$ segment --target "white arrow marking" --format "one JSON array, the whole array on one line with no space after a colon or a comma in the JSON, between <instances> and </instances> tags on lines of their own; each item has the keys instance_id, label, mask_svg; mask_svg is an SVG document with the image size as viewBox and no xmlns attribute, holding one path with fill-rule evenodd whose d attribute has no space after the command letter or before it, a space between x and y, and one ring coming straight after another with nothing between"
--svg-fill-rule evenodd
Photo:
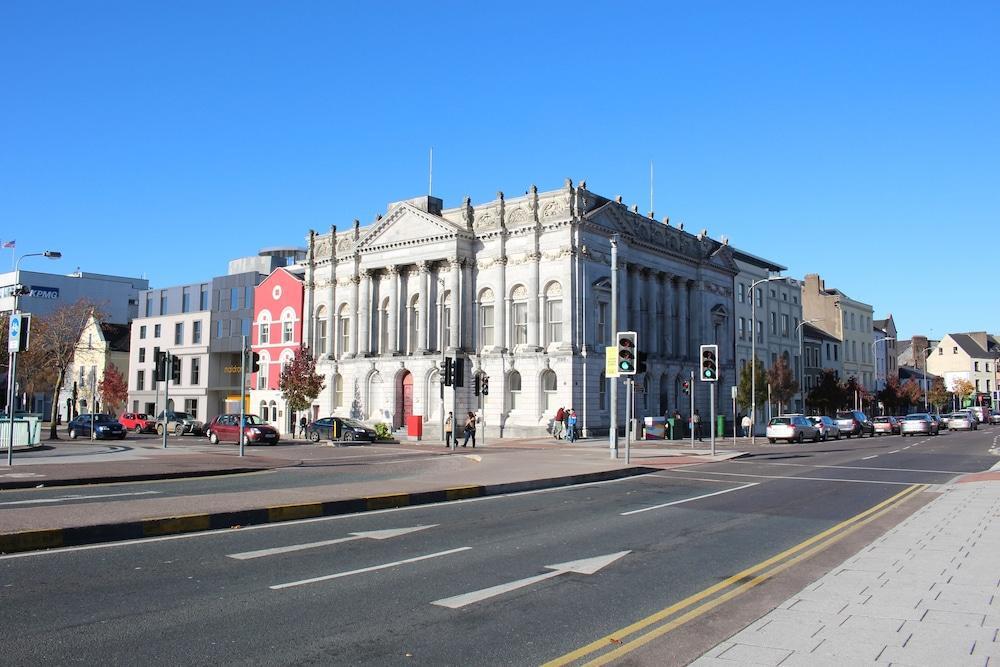
<instances>
[{"instance_id":1,"label":"white arrow marking","mask_svg":"<svg viewBox=\"0 0 1000 667\"><path fill-rule=\"evenodd\" d=\"M463 547L449 550L406 559L385 564L317 577L309 579L292 582L270 586L271 590L276 590L324 581L398 566L404 564L412 563L465 551L471 549L471 547Z\"/></svg>"},{"instance_id":2,"label":"white arrow marking","mask_svg":"<svg viewBox=\"0 0 1000 667\"><path fill-rule=\"evenodd\" d=\"M758 485L760 483L750 483L737 487L733 488L675 501L621 513L621 516L625 516L676 505L723 494L747 488Z\"/></svg>"},{"instance_id":3,"label":"white arrow marking","mask_svg":"<svg viewBox=\"0 0 1000 667\"><path fill-rule=\"evenodd\" d=\"M53 503L68 501L111 498L117 497L161 494L157 491L144 491L142 492L136 492L113 494L91 495L73 495L50 498L0 502L0 505L23 505Z\"/></svg>"},{"instance_id":4,"label":"white arrow marking","mask_svg":"<svg viewBox=\"0 0 1000 667\"><path fill-rule=\"evenodd\" d=\"M411 527L350 533L351 536L316 542L299 544L232 554L227 555L231 558L241 560L251 559L303 550L332 545L364 539L370 539L383 540L434 527L438 524Z\"/></svg>"},{"instance_id":5,"label":"white arrow marking","mask_svg":"<svg viewBox=\"0 0 1000 667\"><path fill-rule=\"evenodd\" d=\"M570 572L579 574L592 575L606 566L630 553L630 551L622 551L616 553L568 562L544 566L550 572L468 593L435 601L432 604L453 609L457 609L472 604L558 576Z\"/></svg>"}]
</instances>

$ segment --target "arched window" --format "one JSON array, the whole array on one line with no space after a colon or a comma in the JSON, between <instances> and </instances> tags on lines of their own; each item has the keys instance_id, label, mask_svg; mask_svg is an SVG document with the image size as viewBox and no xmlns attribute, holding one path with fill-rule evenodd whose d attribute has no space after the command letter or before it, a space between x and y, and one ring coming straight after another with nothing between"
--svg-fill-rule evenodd
<instances>
[{"instance_id":1,"label":"arched window","mask_svg":"<svg viewBox=\"0 0 1000 667\"><path fill-rule=\"evenodd\" d=\"M558 386L556 373L550 370L547 370L542 374L541 379L543 414L553 413L558 409L558 404L557 388Z\"/></svg>"},{"instance_id":2,"label":"arched window","mask_svg":"<svg viewBox=\"0 0 1000 667\"><path fill-rule=\"evenodd\" d=\"M552 282L546 287L545 294L546 298L545 305L546 337L546 343L562 342L563 338L563 334L562 325L563 321L562 308L562 291L560 283L556 282Z\"/></svg>"},{"instance_id":3,"label":"arched window","mask_svg":"<svg viewBox=\"0 0 1000 667\"><path fill-rule=\"evenodd\" d=\"M440 342L439 349L444 350L450 345L451 337L451 291L446 291L442 297L442 303L441 312L442 320L440 330L442 333L442 338Z\"/></svg>"},{"instance_id":4,"label":"arched window","mask_svg":"<svg viewBox=\"0 0 1000 667\"><path fill-rule=\"evenodd\" d=\"M595 302L595 320L593 330L595 345L601 348L611 343L610 322L610 286L610 281L605 277L593 283L593 290Z\"/></svg>"},{"instance_id":5,"label":"arched window","mask_svg":"<svg viewBox=\"0 0 1000 667\"><path fill-rule=\"evenodd\" d=\"M261 401L260 406L260 410L259 414L260 414L262 420L267 421L269 416L267 402L265 401Z\"/></svg>"},{"instance_id":6,"label":"arched window","mask_svg":"<svg viewBox=\"0 0 1000 667\"><path fill-rule=\"evenodd\" d=\"M521 375L516 371L512 371L509 376L508 381L508 410L514 410L518 407L518 403L521 391Z\"/></svg>"},{"instance_id":7,"label":"arched window","mask_svg":"<svg viewBox=\"0 0 1000 667\"><path fill-rule=\"evenodd\" d=\"M270 329L271 317L268 311L264 310L259 314L258 323L258 340L260 345L265 345L270 343Z\"/></svg>"},{"instance_id":8,"label":"arched window","mask_svg":"<svg viewBox=\"0 0 1000 667\"><path fill-rule=\"evenodd\" d=\"M410 300L407 312L408 319L407 338L407 349L411 354L420 346L419 341L421 327L418 315L419 311L419 295L415 294Z\"/></svg>"},{"instance_id":9,"label":"arched window","mask_svg":"<svg viewBox=\"0 0 1000 667\"><path fill-rule=\"evenodd\" d=\"M316 309L315 350L316 354L325 355L327 352L328 338L328 330L327 311L326 307L321 305Z\"/></svg>"},{"instance_id":10,"label":"arched window","mask_svg":"<svg viewBox=\"0 0 1000 667\"><path fill-rule=\"evenodd\" d=\"M260 352L259 366L259 370L257 374L257 390L265 390L269 389L270 356L266 351Z\"/></svg>"},{"instance_id":11,"label":"arched window","mask_svg":"<svg viewBox=\"0 0 1000 667\"><path fill-rule=\"evenodd\" d=\"M527 289L522 285L517 285L511 291L511 340L514 345L520 345L527 344L528 296Z\"/></svg>"},{"instance_id":12,"label":"arched window","mask_svg":"<svg viewBox=\"0 0 1000 667\"><path fill-rule=\"evenodd\" d=\"M338 312L339 345L336 353L339 359L350 352L351 321L349 307L347 303L341 305Z\"/></svg>"},{"instance_id":13,"label":"arched window","mask_svg":"<svg viewBox=\"0 0 1000 667\"><path fill-rule=\"evenodd\" d=\"M343 394L344 388L343 376L340 374L336 374L334 378L334 407L337 408L343 407L344 403L344 398Z\"/></svg>"},{"instance_id":14,"label":"arched window","mask_svg":"<svg viewBox=\"0 0 1000 667\"><path fill-rule=\"evenodd\" d=\"M286 309L282 314L282 343L289 343L294 341L294 314L290 309Z\"/></svg>"},{"instance_id":15,"label":"arched window","mask_svg":"<svg viewBox=\"0 0 1000 667\"><path fill-rule=\"evenodd\" d=\"M479 348L494 346L494 319L495 297L494 292L488 288L481 291L479 297Z\"/></svg>"},{"instance_id":16,"label":"arched window","mask_svg":"<svg viewBox=\"0 0 1000 667\"><path fill-rule=\"evenodd\" d=\"M294 353L290 350L286 350L281 354L277 380L275 383L275 388L280 389L281 377L286 366L292 362L294 358Z\"/></svg>"},{"instance_id":17,"label":"arched window","mask_svg":"<svg viewBox=\"0 0 1000 667\"><path fill-rule=\"evenodd\" d=\"M278 420L277 407L276 403L273 399L270 403L270 423L277 423Z\"/></svg>"}]
</instances>

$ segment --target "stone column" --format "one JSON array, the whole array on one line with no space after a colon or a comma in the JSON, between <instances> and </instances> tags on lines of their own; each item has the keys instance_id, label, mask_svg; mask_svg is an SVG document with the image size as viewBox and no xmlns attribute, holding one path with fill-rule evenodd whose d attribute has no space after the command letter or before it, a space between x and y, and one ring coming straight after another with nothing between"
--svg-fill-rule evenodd
<instances>
[{"instance_id":1,"label":"stone column","mask_svg":"<svg viewBox=\"0 0 1000 667\"><path fill-rule=\"evenodd\" d=\"M540 350L541 345L540 341L541 317L539 310L542 296L540 282L540 254L536 251L529 257L530 263L530 282L528 288L528 320L527 325L528 345Z\"/></svg>"},{"instance_id":2,"label":"stone column","mask_svg":"<svg viewBox=\"0 0 1000 667\"><path fill-rule=\"evenodd\" d=\"M351 329L350 342L350 350L344 350L344 354L353 357L358 356L359 344L359 326L360 322L359 303L359 287L361 280L360 275L355 275L351 277L350 312L351 319L350 324Z\"/></svg>"},{"instance_id":3,"label":"stone column","mask_svg":"<svg viewBox=\"0 0 1000 667\"><path fill-rule=\"evenodd\" d=\"M330 240L329 249L330 253L329 262L329 280L327 326L327 348L326 353L333 356L336 349L337 296L336 291L337 284L336 273L337 262L336 249L336 227L331 225L330 232ZM333 395L332 388L329 395Z\"/></svg>"},{"instance_id":4,"label":"stone column","mask_svg":"<svg viewBox=\"0 0 1000 667\"><path fill-rule=\"evenodd\" d=\"M629 292L629 285L628 274L629 264L619 260L618 267L618 296L617 313L618 317L617 328L620 331L628 331L631 323L627 306L629 302L628 296ZM616 330L610 332L612 341L615 341Z\"/></svg>"},{"instance_id":5,"label":"stone column","mask_svg":"<svg viewBox=\"0 0 1000 667\"><path fill-rule=\"evenodd\" d=\"M399 266L392 265L387 268L386 274L388 298L389 301L388 306L387 322L388 352L393 355L398 355L400 351L400 340L399 313L400 309L399 304Z\"/></svg>"},{"instance_id":6,"label":"stone column","mask_svg":"<svg viewBox=\"0 0 1000 667\"><path fill-rule=\"evenodd\" d=\"M461 264L460 259L456 258L450 261L450 306L451 310L450 315L450 339L448 343L449 348L456 350L460 348L459 328L460 326L459 308L461 307L460 288L460 280Z\"/></svg>"},{"instance_id":7,"label":"stone column","mask_svg":"<svg viewBox=\"0 0 1000 667\"><path fill-rule=\"evenodd\" d=\"M641 305L643 290L642 270L637 263L631 272L630 298L630 304L632 328L638 335L638 343L639 349L648 349L648 339L646 336L646 330L645 323L642 318Z\"/></svg>"},{"instance_id":8,"label":"stone column","mask_svg":"<svg viewBox=\"0 0 1000 667\"><path fill-rule=\"evenodd\" d=\"M664 299L663 303L664 315L664 336L665 340L664 353L668 358L672 358L676 357L677 324L677 319L674 314L675 294L675 289L674 276L668 273L664 277Z\"/></svg>"},{"instance_id":9,"label":"stone column","mask_svg":"<svg viewBox=\"0 0 1000 667\"><path fill-rule=\"evenodd\" d=\"M689 314L689 289L687 279L681 278L678 282L678 316L679 326L677 356L680 358L686 359L690 357L691 346L690 341Z\"/></svg>"},{"instance_id":10,"label":"stone column","mask_svg":"<svg viewBox=\"0 0 1000 667\"><path fill-rule=\"evenodd\" d=\"M650 277L650 284L648 304L649 333L650 343L648 347L650 355L658 355L662 354L661 334L661 318L658 313L661 300L661 282L662 278L660 273L654 272Z\"/></svg>"},{"instance_id":11,"label":"stone column","mask_svg":"<svg viewBox=\"0 0 1000 667\"><path fill-rule=\"evenodd\" d=\"M499 274L498 279L498 289L495 295L495 340L497 347L501 350L505 350L510 348L508 343L507 314L508 310L506 275L507 257L500 257L497 261Z\"/></svg>"},{"instance_id":12,"label":"stone column","mask_svg":"<svg viewBox=\"0 0 1000 667\"><path fill-rule=\"evenodd\" d=\"M463 262L462 284L461 289L462 315L461 319L462 335L460 339L464 348L475 352L476 348L474 333L475 319L475 292L472 278L474 261L471 257Z\"/></svg>"},{"instance_id":13,"label":"stone column","mask_svg":"<svg viewBox=\"0 0 1000 667\"><path fill-rule=\"evenodd\" d=\"M419 292L416 316L418 323L418 339L416 342L416 354L426 354L428 350L428 339L429 327L427 326L428 318L428 307L429 289L428 280L430 272L430 267L429 262L423 261L418 264L418 277L419 283L418 288Z\"/></svg>"},{"instance_id":14,"label":"stone column","mask_svg":"<svg viewBox=\"0 0 1000 667\"><path fill-rule=\"evenodd\" d=\"M370 330L372 307L371 270L363 270L360 274L362 284L361 289L359 308L357 316L359 320L358 334L358 354L361 356L368 356L371 350L371 343Z\"/></svg>"}]
</instances>

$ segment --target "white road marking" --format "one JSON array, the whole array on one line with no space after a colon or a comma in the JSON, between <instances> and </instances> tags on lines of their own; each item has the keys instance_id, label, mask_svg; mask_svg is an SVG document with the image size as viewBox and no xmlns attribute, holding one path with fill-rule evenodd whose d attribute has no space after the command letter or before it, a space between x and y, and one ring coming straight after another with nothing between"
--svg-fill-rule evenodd
<instances>
[{"instance_id":1,"label":"white road marking","mask_svg":"<svg viewBox=\"0 0 1000 667\"><path fill-rule=\"evenodd\" d=\"M869 470L878 471L908 472L925 473L954 474L969 474L971 471L938 470L924 469L914 469L883 467L855 466L817 465L791 463L766 462L767 463L760 462L760 465L775 466L800 467L819 469ZM751 461L742 462L740 463L749 464L754 463ZM713 471L703 471L708 472L715 474Z\"/></svg>"},{"instance_id":2,"label":"white road marking","mask_svg":"<svg viewBox=\"0 0 1000 667\"><path fill-rule=\"evenodd\" d=\"M900 485L926 484L922 481L918 482L883 481L877 480L865 480L834 478L804 477L796 476L765 475L742 473L734 473L703 471L712 474L741 477L794 481L814 481L879 484ZM953 473L956 474L964 474L962 473Z\"/></svg>"},{"instance_id":3,"label":"white road marking","mask_svg":"<svg viewBox=\"0 0 1000 667\"><path fill-rule=\"evenodd\" d=\"M473 547L462 547L454 549L443 551L379 565L348 571L297 581L274 585L268 588L276 590L304 585L385 569L402 565L444 556L469 550Z\"/></svg>"},{"instance_id":4,"label":"white road marking","mask_svg":"<svg viewBox=\"0 0 1000 667\"><path fill-rule=\"evenodd\" d=\"M551 571L546 573L468 593L438 600L430 603L439 606L456 609L522 588L529 586L544 580L568 573L591 575L602 569L606 566L630 553L630 550L579 560L543 566Z\"/></svg>"},{"instance_id":5,"label":"white road marking","mask_svg":"<svg viewBox=\"0 0 1000 667\"><path fill-rule=\"evenodd\" d=\"M364 539L383 540L434 527L438 524L405 528L378 530L351 533L350 536L315 542L298 544L238 553L228 555L229 559L246 560L304 550Z\"/></svg>"},{"instance_id":6,"label":"white road marking","mask_svg":"<svg viewBox=\"0 0 1000 667\"><path fill-rule=\"evenodd\" d=\"M681 478L679 477L661 474L652 474L651 477L655 477L665 479L679 480L680 479L689 479L695 481L700 481L729 484L734 484L731 481L708 478L692 477L685 477Z\"/></svg>"},{"instance_id":7,"label":"white road marking","mask_svg":"<svg viewBox=\"0 0 1000 667\"><path fill-rule=\"evenodd\" d=\"M860 460L867 460L876 458L879 455L872 455L870 456L864 457Z\"/></svg>"},{"instance_id":8,"label":"white road marking","mask_svg":"<svg viewBox=\"0 0 1000 667\"><path fill-rule=\"evenodd\" d=\"M117 497L151 495L161 493L157 491L144 491L140 492L94 495L77 495L61 496L52 498L12 501L0 502L0 506L15 505L24 505L54 503L82 500L112 498Z\"/></svg>"},{"instance_id":9,"label":"white road marking","mask_svg":"<svg viewBox=\"0 0 1000 667\"><path fill-rule=\"evenodd\" d=\"M737 487L718 491L693 497L670 502L621 513L620 516L627 516L639 513L663 508L681 504L736 491L758 485L760 483L750 483Z\"/></svg>"}]
</instances>

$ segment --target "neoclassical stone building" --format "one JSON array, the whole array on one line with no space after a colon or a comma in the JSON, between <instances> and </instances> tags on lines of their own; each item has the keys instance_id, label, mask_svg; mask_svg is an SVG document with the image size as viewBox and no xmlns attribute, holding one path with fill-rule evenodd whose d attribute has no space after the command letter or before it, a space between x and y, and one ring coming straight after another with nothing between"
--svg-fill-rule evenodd
<instances>
[{"instance_id":1,"label":"neoclassical stone building","mask_svg":"<svg viewBox=\"0 0 1000 667\"><path fill-rule=\"evenodd\" d=\"M328 384L314 406L315 413L349 415L404 426L409 415L423 416L425 434L438 437L443 413L480 411L490 438L543 434L559 406L576 408L584 434L607 433L609 384L604 378L604 346L613 344L611 325L611 237L618 235L619 279L619 330L637 330L640 349L649 352L649 372L638 378L637 415L661 415L676 408L688 415L688 398L681 393L681 383L696 368L699 343L719 343L722 379L716 391L727 413L734 374L733 286L737 270L730 246L650 218L567 180L563 189L539 193L534 186L523 196L473 206L468 198L458 208L442 209L442 200L430 196L394 203L369 226L309 234L305 272L304 335ZM441 372L444 356L465 358L464 388L441 388ZM481 372L489 377L489 396L474 396L473 375ZM708 395L705 383L696 382L697 408L707 420Z\"/></svg>"}]
</instances>

